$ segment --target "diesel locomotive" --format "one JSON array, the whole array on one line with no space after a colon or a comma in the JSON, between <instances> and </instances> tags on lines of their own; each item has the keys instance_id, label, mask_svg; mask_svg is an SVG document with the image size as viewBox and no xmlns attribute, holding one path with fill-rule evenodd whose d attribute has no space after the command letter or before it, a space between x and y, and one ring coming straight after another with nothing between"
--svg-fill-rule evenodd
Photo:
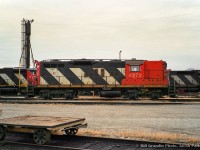
<instances>
[{"instance_id":1,"label":"diesel locomotive","mask_svg":"<svg viewBox=\"0 0 200 150\"><path fill-rule=\"evenodd\" d=\"M146 96L155 99L167 94L168 90L168 84L167 65L165 61L158 61L136 60L105 60L101 59L97 60L87 59L81 59L77 60L54 60L36 61L36 69L31 71L30 69L27 73L27 80L29 87L34 87L34 95L39 95L44 98L61 98L72 99L76 97L81 93L88 93L92 92L99 95L103 97L127 97L131 99L135 99L142 96Z\"/></svg>"}]
</instances>

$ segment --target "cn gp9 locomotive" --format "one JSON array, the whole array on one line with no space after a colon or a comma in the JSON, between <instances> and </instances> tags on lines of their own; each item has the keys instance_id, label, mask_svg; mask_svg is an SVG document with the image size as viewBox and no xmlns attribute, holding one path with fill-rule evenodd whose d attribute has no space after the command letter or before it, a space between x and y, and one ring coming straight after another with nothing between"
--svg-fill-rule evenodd
<instances>
[{"instance_id":1,"label":"cn gp9 locomotive","mask_svg":"<svg viewBox=\"0 0 200 150\"><path fill-rule=\"evenodd\" d=\"M89 59L80 59L76 60L54 60L36 61L36 70L28 70L27 74L28 90L27 92L29 96L39 95L45 99L54 98L61 98L72 99L76 97L81 93L90 93L97 94L103 97L125 97L131 99L135 99L144 96L156 99L168 93L168 83L167 66L166 62L161 60L159 61L137 60L134 59L130 60L107 60L99 59L95 60Z\"/></svg>"}]
</instances>

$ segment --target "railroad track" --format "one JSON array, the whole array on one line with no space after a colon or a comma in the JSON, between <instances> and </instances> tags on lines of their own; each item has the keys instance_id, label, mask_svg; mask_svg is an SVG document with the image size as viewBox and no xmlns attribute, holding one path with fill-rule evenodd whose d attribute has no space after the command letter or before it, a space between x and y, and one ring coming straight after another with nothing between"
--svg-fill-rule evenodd
<instances>
[{"instance_id":1,"label":"railroad track","mask_svg":"<svg viewBox=\"0 0 200 150\"><path fill-rule=\"evenodd\" d=\"M158 149L166 149L166 150L170 148L179 149L188 149L188 147L183 147L183 145L166 143L150 142L141 141L129 140L118 139L106 138L93 137L83 136L62 136L54 135L49 143L45 145L38 145L33 142L31 134L18 133L12 134L9 133L4 142L1 143L0 148L0 149L13 150L24 149L28 149L32 150L39 149L49 150L54 149L60 150L65 149L79 150L92 149L96 150L97 149L103 149L105 150L110 149L115 150L119 150L124 149L122 150L130 149L134 150L137 149L137 150L141 149L148 148L148 150L154 149L155 147Z\"/></svg>"},{"instance_id":2,"label":"railroad track","mask_svg":"<svg viewBox=\"0 0 200 150\"><path fill-rule=\"evenodd\" d=\"M34 97L36 98L28 98L28 99L24 97L0 97L0 103L8 103L13 104L17 103L22 104L62 104L70 104L93 105L99 104L108 105L161 105L168 104L166 105L175 104L200 104L200 98L165 98L157 100L151 100L145 99L133 100L114 98L91 98L93 97L85 98L78 98L73 100L57 99L45 100L40 98Z\"/></svg>"},{"instance_id":3,"label":"railroad track","mask_svg":"<svg viewBox=\"0 0 200 150\"><path fill-rule=\"evenodd\" d=\"M44 150L64 150L62 149L69 150L83 150L80 148L67 147L61 146L45 145L40 145L28 143L18 142L9 142L11 141L4 143L1 144L0 148L7 150L24 150L22 149L26 150L24 149L28 150L26 149L31 150L39 150L37 149Z\"/></svg>"},{"instance_id":4,"label":"railroad track","mask_svg":"<svg viewBox=\"0 0 200 150\"><path fill-rule=\"evenodd\" d=\"M107 101L108 102L102 101L97 101L99 102L93 101L58 101L60 100L56 101L44 101L22 100L24 101L18 100L10 100L4 101L0 100L0 103L14 104L18 103L16 104L65 104L82 105L176 105L187 104L191 105L193 104L197 105L195 104L200 104L200 102L121 102L117 101L113 102Z\"/></svg>"}]
</instances>

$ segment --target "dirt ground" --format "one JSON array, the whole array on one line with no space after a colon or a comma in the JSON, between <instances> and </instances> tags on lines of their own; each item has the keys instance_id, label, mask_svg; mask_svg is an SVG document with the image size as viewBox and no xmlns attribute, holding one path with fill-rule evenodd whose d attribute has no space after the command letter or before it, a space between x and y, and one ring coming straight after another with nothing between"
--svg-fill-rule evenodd
<instances>
[{"instance_id":1,"label":"dirt ground","mask_svg":"<svg viewBox=\"0 0 200 150\"><path fill-rule=\"evenodd\" d=\"M80 135L86 135L107 137L132 139L141 140L159 141L166 142L196 144L200 144L200 104L192 105L134 105L130 106L126 105L78 105L44 104L0 104L0 110L4 110L3 111L1 118L5 118L24 115L54 116L65 117L85 117L88 124L88 128L84 129L80 129L78 133Z\"/></svg>"}]
</instances>

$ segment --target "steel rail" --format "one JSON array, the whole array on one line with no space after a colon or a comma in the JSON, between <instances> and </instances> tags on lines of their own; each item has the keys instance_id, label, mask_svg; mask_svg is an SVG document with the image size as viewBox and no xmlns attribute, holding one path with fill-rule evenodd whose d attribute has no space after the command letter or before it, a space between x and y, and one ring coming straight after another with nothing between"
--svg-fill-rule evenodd
<instances>
[{"instance_id":1,"label":"steel rail","mask_svg":"<svg viewBox=\"0 0 200 150\"><path fill-rule=\"evenodd\" d=\"M56 135L52 136L52 140L48 143L45 145L38 145L33 143L32 136L29 134L16 133L14 134L10 134L2 144L0 144L0 149L10 149L18 147L24 148L35 149L64 149L80 150L87 149L131 149L154 148L166 148L166 149L170 148L174 148L178 149L181 148L186 147L188 148L190 146L171 143L143 141L135 140L123 139L105 138L101 137L81 136L64 136Z\"/></svg>"}]
</instances>

